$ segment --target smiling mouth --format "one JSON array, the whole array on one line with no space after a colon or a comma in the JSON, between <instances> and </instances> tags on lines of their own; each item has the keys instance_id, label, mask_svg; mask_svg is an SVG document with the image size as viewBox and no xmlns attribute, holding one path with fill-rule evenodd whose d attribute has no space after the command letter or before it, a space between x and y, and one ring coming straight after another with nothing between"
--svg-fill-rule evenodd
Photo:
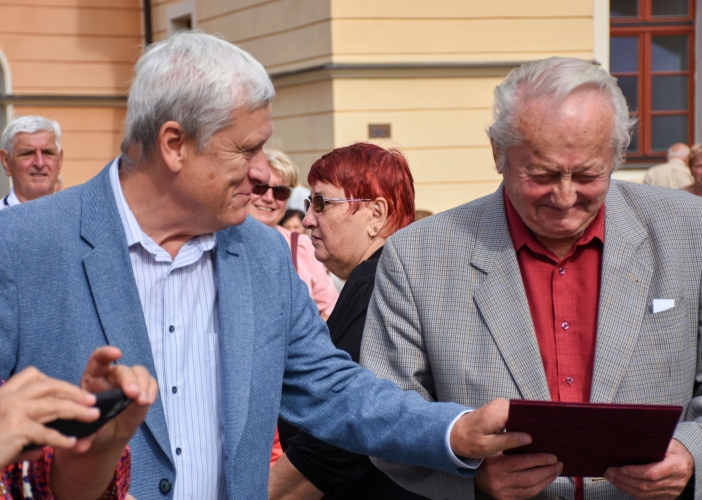
<instances>
[{"instance_id":1,"label":"smiling mouth","mask_svg":"<svg viewBox=\"0 0 702 500\"><path fill-rule=\"evenodd\" d=\"M254 205L255 208L262 211L266 211L270 212L274 211L274 208L268 207L258 206Z\"/></svg>"}]
</instances>

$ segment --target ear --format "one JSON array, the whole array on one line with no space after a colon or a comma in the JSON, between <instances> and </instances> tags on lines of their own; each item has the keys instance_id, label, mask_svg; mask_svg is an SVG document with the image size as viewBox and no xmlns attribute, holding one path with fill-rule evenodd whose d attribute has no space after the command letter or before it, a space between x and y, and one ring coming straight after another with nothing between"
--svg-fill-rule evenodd
<instances>
[{"instance_id":1,"label":"ear","mask_svg":"<svg viewBox=\"0 0 702 500\"><path fill-rule=\"evenodd\" d=\"M59 173L62 165L63 157L63 150L61 150L58 155L57 170Z\"/></svg>"},{"instance_id":2,"label":"ear","mask_svg":"<svg viewBox=\"0 0 702 500\"><path fill-rule=\"evenodd\" d=\"M7 177L11 177L11 173L9 167L9 156L6 150L0 150L0 161L7 176Z\"/></svg>"},{"instance_id":3,"label":"ear","mask_svg":"<svg viewBox=\"0 0 702 500\"><path fill-rule=\"evenodd\" d=\"M494 160L496 168L499 174L503 173L502 169L500 169L498 159L501 155L501 152L498 147L492 139L490 141Z\"/></svg>"},{"instance_id":4,"label":"ear","mask_svg":"<svg viewBox=\"0 0 702 500\"><path fill-rule=\"evenodd\" d=\"M380 196L369 203L369 207L372 211L371 217L369 221L369 225L368 232L370 237L374 238L382 232L387 223L388 213L388 204L386 199Z\"/></svg>"},{"instance_id":5,"label":"ear","mask_svg":"<svg viewBox=\"0 0 702 500\"><path fill-rule=\"evenodd\" d=\"M189 143L186 136L185 132L180 124L174 121L168 121L163 124L159 130L157 141L158 150L164 163L171 172L175 173L180 171L183 165L183 161L189 151L187 151Z\"/></svg>"}]
</instances>

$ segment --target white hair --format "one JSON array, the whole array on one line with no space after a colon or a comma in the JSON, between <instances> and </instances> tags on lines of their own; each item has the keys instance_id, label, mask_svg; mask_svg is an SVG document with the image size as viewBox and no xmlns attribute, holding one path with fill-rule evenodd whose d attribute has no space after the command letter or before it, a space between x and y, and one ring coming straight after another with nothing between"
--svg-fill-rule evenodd
<instances>
[{"instance_id":1,"label":"white hair","mask_svg":"<svg viewBox=\"0 0 702 500\"><path fill-rule=\"evenodd\" d=\"M264 67L248 53L219 37L195 31L181 31L162 41L149 46L136 64L134 79L129 93L125 123L125 136L122 146L123 157L128 165L148 158L154 149L160 128L166 121L174 121L182 126L187 137L194 140L198 151L202 151L214 133L233 124L233 111L246 105L250 111L268 105L275 95L274 87Z\"/></svg>"},{"instance_id":2,"label":"white hair","mask_svg":"<svg viewBox=\"0 0 702 500\"><path fill-rule=\"evenodd\" d=\"M538 97L550 97L557 103L563 100L577 90L584 88L592 88L600 91L608 97L613 107L614 123L611 143L614 150L613 171L624 163L625 154L631 139L631 132L636 123L636 118L630 117L627 104L616 79L610 75L601 67L591 63L573 58L551 57L551 58L530 62L512 70L501 84L494 89L495 102L493 110L494 123L488 128L487 133L497 150L496 164L498 172L502 173L507 166L506 153L509 148L521 143L522 139L516 124L516 117L521 105L530 99Z\"/></svg>"},{"instance_id":3,"label":"white hair","mask_svg":"<svg viewBox=\"0 0 702 500\"><path fill-rule=\"evenodd\" d=\"M52 132L55 136L55 144L60 153L61 147L60 141L61 135L61 128L58 122L38 115L29 115L15 118L7 124L0 139L0 150L6 151L8 155L12 155L17 134L22 133L34 134L40 132Z\"/></svg>"}]
</instances>

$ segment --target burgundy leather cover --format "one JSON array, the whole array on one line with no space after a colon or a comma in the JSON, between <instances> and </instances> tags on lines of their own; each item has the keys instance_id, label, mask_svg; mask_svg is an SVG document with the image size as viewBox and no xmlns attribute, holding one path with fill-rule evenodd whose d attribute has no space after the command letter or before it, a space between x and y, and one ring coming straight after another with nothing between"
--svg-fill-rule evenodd
<instances>
[{"instance_id":1,"label":"burgundy leather cover","mask_svg":"<svg viewBox=\"0 0 702 500\"><path fill-rule=\"evenodd\" d=\"M609 466L637 465L661 461L664 457L682 412L682 406L567 403L545 401L511 400L507 426L508 431L529 432L533 440L531 444L504 452L508 454L531 453L552 453L564 464L562 476L602 477Z\"/></svg>"}]
</instances>

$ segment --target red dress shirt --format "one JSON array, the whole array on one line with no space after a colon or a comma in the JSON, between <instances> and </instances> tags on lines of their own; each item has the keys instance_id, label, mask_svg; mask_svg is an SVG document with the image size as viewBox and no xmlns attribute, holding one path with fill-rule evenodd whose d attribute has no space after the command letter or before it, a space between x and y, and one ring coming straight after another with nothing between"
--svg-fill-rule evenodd
<instances>
[{"instance_id":1,"label":"red dress shirt","mask_svg":"<svg viewBox=\"0 0 702 500\"><path fill-rule=\"evenodd\" d=\"M564 257L560 259L540 243L524 223L505 192L505 205L508 225L515 250L539 346L550 394L552 401L589 402L592 381L596 340L598 305L601 281L601 267L604 239L604 205L589 226ZM576 477L576 500L583 498L582 481Z\"/></svg>"}]
</instances>

